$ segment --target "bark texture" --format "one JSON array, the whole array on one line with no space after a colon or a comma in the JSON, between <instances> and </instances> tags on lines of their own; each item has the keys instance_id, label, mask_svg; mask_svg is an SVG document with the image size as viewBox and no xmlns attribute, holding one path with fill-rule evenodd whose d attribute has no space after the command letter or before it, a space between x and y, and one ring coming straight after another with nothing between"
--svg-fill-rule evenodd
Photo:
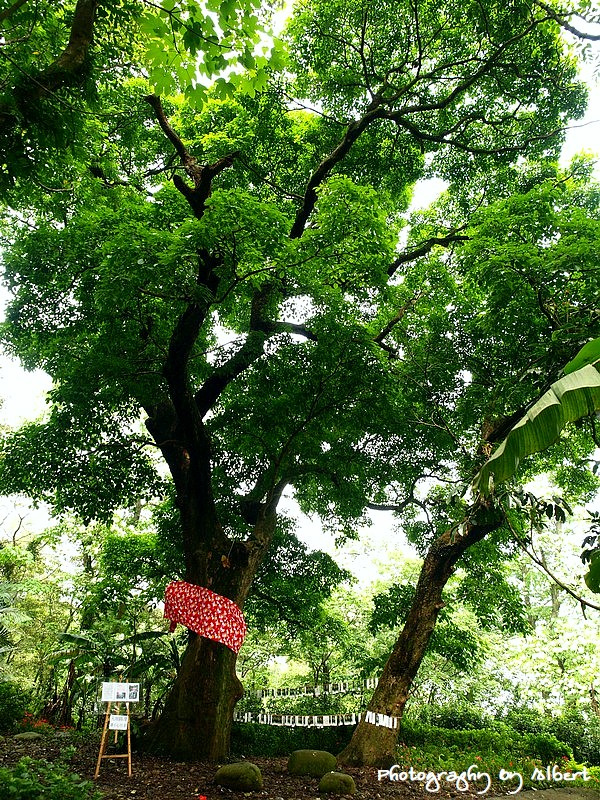
<instances>
[{"instance_id":1,"label":"bark texture","mask_svg":"<svg viewBox=\"0 0 600 800\"><path fill-rule=\"evenodd\" d=\"M229 754L229 743L234 706L244 693L236 672L236 654L226 646L190 632L188 644L177 679L168 697L162 714L146 736L145 743L146 749L180 759L223 761ZM194 582L231 599L242 609L257 569L270 543L276 519L272 514L267 520L263 519L257 524L256 538L262 543L254 548L238 542L229 542L223 535L212 537L213 547L195 555L197 563L188 573L204 573L206 579Z\"/></svg>"},{"instance_id":2,"label":"bark texture","mask_svg":"<svg viewBox=\"0 0 600 800\"><path fill-rule=\"evenodd\" d=\"M147 743L148 749L158 753L167 753L170 757L181 760L203 760L216 761L223 760L228 754L234 706L243 694L242 686L235 672L236 654L223 645L191 633L189 642L178 677L170 694L160 719L148 736Z\"/></svg>"}]
</instances>

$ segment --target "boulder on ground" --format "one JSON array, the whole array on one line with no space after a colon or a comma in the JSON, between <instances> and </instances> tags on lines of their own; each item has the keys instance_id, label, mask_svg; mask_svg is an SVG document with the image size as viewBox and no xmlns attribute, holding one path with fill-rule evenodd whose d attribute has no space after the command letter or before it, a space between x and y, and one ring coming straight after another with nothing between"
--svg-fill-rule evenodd
<instances>
[{"instance_id":1,"label":"boulder on ground","mask_svg":"<svg viewBox=\"0 0 600 800\"><path fill-rule=\"evenodd\" d=\"M263 784L262 775L260 770L255 764L248 762L240 762L236 763L224 765L217 771L214 779L215 783L231 790L245 792L262 790Z\"/></svg>"},{"instance_id":2,"label":"boulder on ground","mask_svg":"<svg viewBox=\"0 0 600 800\"><path fill-rule=\"evenodd\" d=\"M308 775L316 777L320 777L336 768L336 757L327 751L315 750L297 750L292 753L288 761L287 769L290 774L297 775Z\"/></svg>"},{"instance_id":3,"label":"boulder on ground","mask_svg":"<svg viewBox=\"0 0 600 800\"><path fill-rule=\"evenodd\" d=\"M26 741L37 740L43 738L42 734L32 731L28 731L20 733L14 735L12 738L21 741Z\"/></svg>"},{"instance_id":4,"label":"boulder on ground","mask_svg":"<svg viewBox=\"0 0 600 800\"><path fill-rule=\"evenodd\" d=\"M318 788L319 792L338 795L356 794L356 787L354 779L350 775L333 771L324 774L320 781Z\"/></svg>"}]
</instances>

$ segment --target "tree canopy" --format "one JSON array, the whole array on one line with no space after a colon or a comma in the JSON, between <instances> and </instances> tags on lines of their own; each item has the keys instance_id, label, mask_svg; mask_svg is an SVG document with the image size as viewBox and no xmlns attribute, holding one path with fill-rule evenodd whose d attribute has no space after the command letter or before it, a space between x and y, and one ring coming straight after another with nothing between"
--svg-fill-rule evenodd
<instances>
[{"instance_id":1,"label":"tree canopy","mask_svg":"<svg viewBox=\"0 0 600 800\"><path fill-rule=\"evenodd\" d=\"M598 288L592 243L597 241L599 193L583 160L564 173L555 165L565 125L584 111L586 93L556 11L535 1L460 3L325 2L297 3L284 36L289 51L285 70L272 60L267 82L264 63L244 51L245 78L219 77L199 105L189 91L159 97L176 85L167 75L162 85L143 59L160 57L151 37L171 35L195 56L203 35L169 2L131 40L124 64L106 60L106 74L94 71L94 109L78 95L72 110L77 126L58 125L72 141L64 148L32 139L23 152L35 178L26 186L7 165L13 210L5 215L3 273L12 297L0 334L7 351L50 374L54 382L46 418L3 436L0 487L50 501L57 512L76 511L85 521L109 519L115 509L174 491L183 579L206 586L243 606L276 534L281 496L290 489L304 512L317 513L337 532L348 533L369 507L432 510L422 541L429 545L444 527L467 517L480 538L500 524L479 506L472 519L460 495L509 418L536 395L542 383L570 358L598 328ZM220 758L226 749L230 713L239 691L232 654L217 645L192 639L157 741L181 755L191 752L190 724L207 744L200 754ZM435 206L411 219L408 210L415 181L434 176L447 180L448 190ZM423 494L435 479L453 488L459 501L423 503ZM590 442L574 435L562 451L575 462ZM209 34L205 71L224 68ZM246 15L251 7L220 4L220 17ZM138 5L118 7L126 26L136 22ZM214 673L198 677L201 663L218 664ZM17 2L11 24L29 8Z\"/></svg>"}]
</instances>

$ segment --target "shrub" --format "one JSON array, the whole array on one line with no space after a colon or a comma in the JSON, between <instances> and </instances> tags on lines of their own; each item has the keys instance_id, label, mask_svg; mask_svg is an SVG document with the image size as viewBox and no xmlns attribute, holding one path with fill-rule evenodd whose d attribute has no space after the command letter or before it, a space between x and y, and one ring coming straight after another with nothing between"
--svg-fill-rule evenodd
<instances>
[{"instance_id":1,"label":"shrub","mask_svg":"<svg viewBox=\"0 0 600 800\"><path fill-rule=\"evenodd\" d=\"M489 730L457 730L419 723L415 723L404 720L400 737L404 744L440 748L475 749L480 752L509 752L512 744L512 738L509 732Z\"/></svg>"},{"instance_id":2,"label":"shrub","mask_svg":"<svg viewBox=\"0 0 600 800\"><path fill-rule=\"evenodd\" d=\"M335 754L341 751L348 743L354 730L352 726L315 728L276 726L263 725L255 723L234 723L232 730L231 749L236 756L266 756L270 757L285 756L298 749L306 749L325 750Z\"/></svg>"},{"instance_id":3,"label":"shrub","mask_svg":"<svg viewBox=\"0 0 600 800\"><path fill-rule=\"evenodd\" d=\"M483 754L504 755L508 758L525 756L540 759L547 764L566 756L571 757L571 749L568 744L561 742L555 737L549 734L521 734L503 725L501 729L473 730L456 730L427 725L411 723L407 721L402 726L401 739L405 745L416 745L433 752L441 750L463 752L468 750Z\"/></svg>"},{"instance_id":4,"label":"shrub","mask_svg":"<svg viewBox=\"0 0 600 800\"><path fill-rule=\"evenodd\" d=\"M17 724L24 716L29 700L29 693L24 690L16 683L9 681L2 681L0 684L0 732L11 732L15 728Z\"/></svg>"},{"instance_id":5,"label":"shrub","mask_svg":"<svg viewBox=\"0 0 600 800\"><path fill-rule=\"evenodd\" d=\"M533 709L525 707L516 706L511 708L499 719L513 729L521 733L551 733L551 720L544 714Z\"/></svg>"},{"instance_id":6,"label":"shrub","mask_svg":"<svg viewBox=\"0 0 600 800\"><path fill-rule=\"evenodd\" d=\"M68 767L62 762L51 763L44 760L34 760L25 756L13 767L0 767L0 800L100 800L101 796L91 781L85 780L78 775L69 771Z\"/></svg>"},{"instance_id":7,"label":"shrub","mask_svg":"<svg viewBox=\"0 0 600 800\"><path fill-rule=\"evenodd\" d=\"M522 742L521 746L524 754L540 758L546 764L550 764L566 757L571 759L573 756L572 748L566 743L559 741L556 737L549 733L529 734L522 735Z\"/></svg>"},{"instance_id":8,"label":"shrub","mask_svg":"<svg viewBox=\"0 0 600 800\"><path fill-rule=\"evenodd\" d=\"M559 739L569 744L573 751L573 755L576 761L586 763L590 765L600 765L600 720L594 716L587 718L579 711L573 709L550 721L550 731Z\"/></svg>"},{"instance_id":9,"label":"shrub","mask_svg":"<svg viewBox=\"0 0 600 800\"><path fill-rule=\"evenodd\" d=\"M415 716L415 719L435 727L457 730L461 729L474 730L489 728L492 722L492 717L483 710L464 703L455 703L438 706L423 706Z\"/></svg>"}]
</instances>

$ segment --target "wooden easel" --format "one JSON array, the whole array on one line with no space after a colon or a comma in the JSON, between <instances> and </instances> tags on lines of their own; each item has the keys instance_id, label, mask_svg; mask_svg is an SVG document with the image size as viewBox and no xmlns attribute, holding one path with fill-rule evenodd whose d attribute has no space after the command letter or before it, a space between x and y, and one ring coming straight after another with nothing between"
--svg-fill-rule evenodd
<instances>
[{"instance_id":1,"label":"wooden easel","mask_svg":"<svg viewBox=\"0 0 600 800\"><path fill-rule=\"evenodd\" d=\"M127 728L126 732L127 750L126 754L120 754L114 755L105 753L108 737L112 702L108 702L103 729L98 759L94 779L98 779L102 759L109 758L128 758L128 777L132 776L131 756L130 717L129 702L125 703L127 714ZM114 744L116 744L119 730L115 730ZM116 704L116 712L118 715L120 708L120 702Z\"/></svg>"}]
</instances>

